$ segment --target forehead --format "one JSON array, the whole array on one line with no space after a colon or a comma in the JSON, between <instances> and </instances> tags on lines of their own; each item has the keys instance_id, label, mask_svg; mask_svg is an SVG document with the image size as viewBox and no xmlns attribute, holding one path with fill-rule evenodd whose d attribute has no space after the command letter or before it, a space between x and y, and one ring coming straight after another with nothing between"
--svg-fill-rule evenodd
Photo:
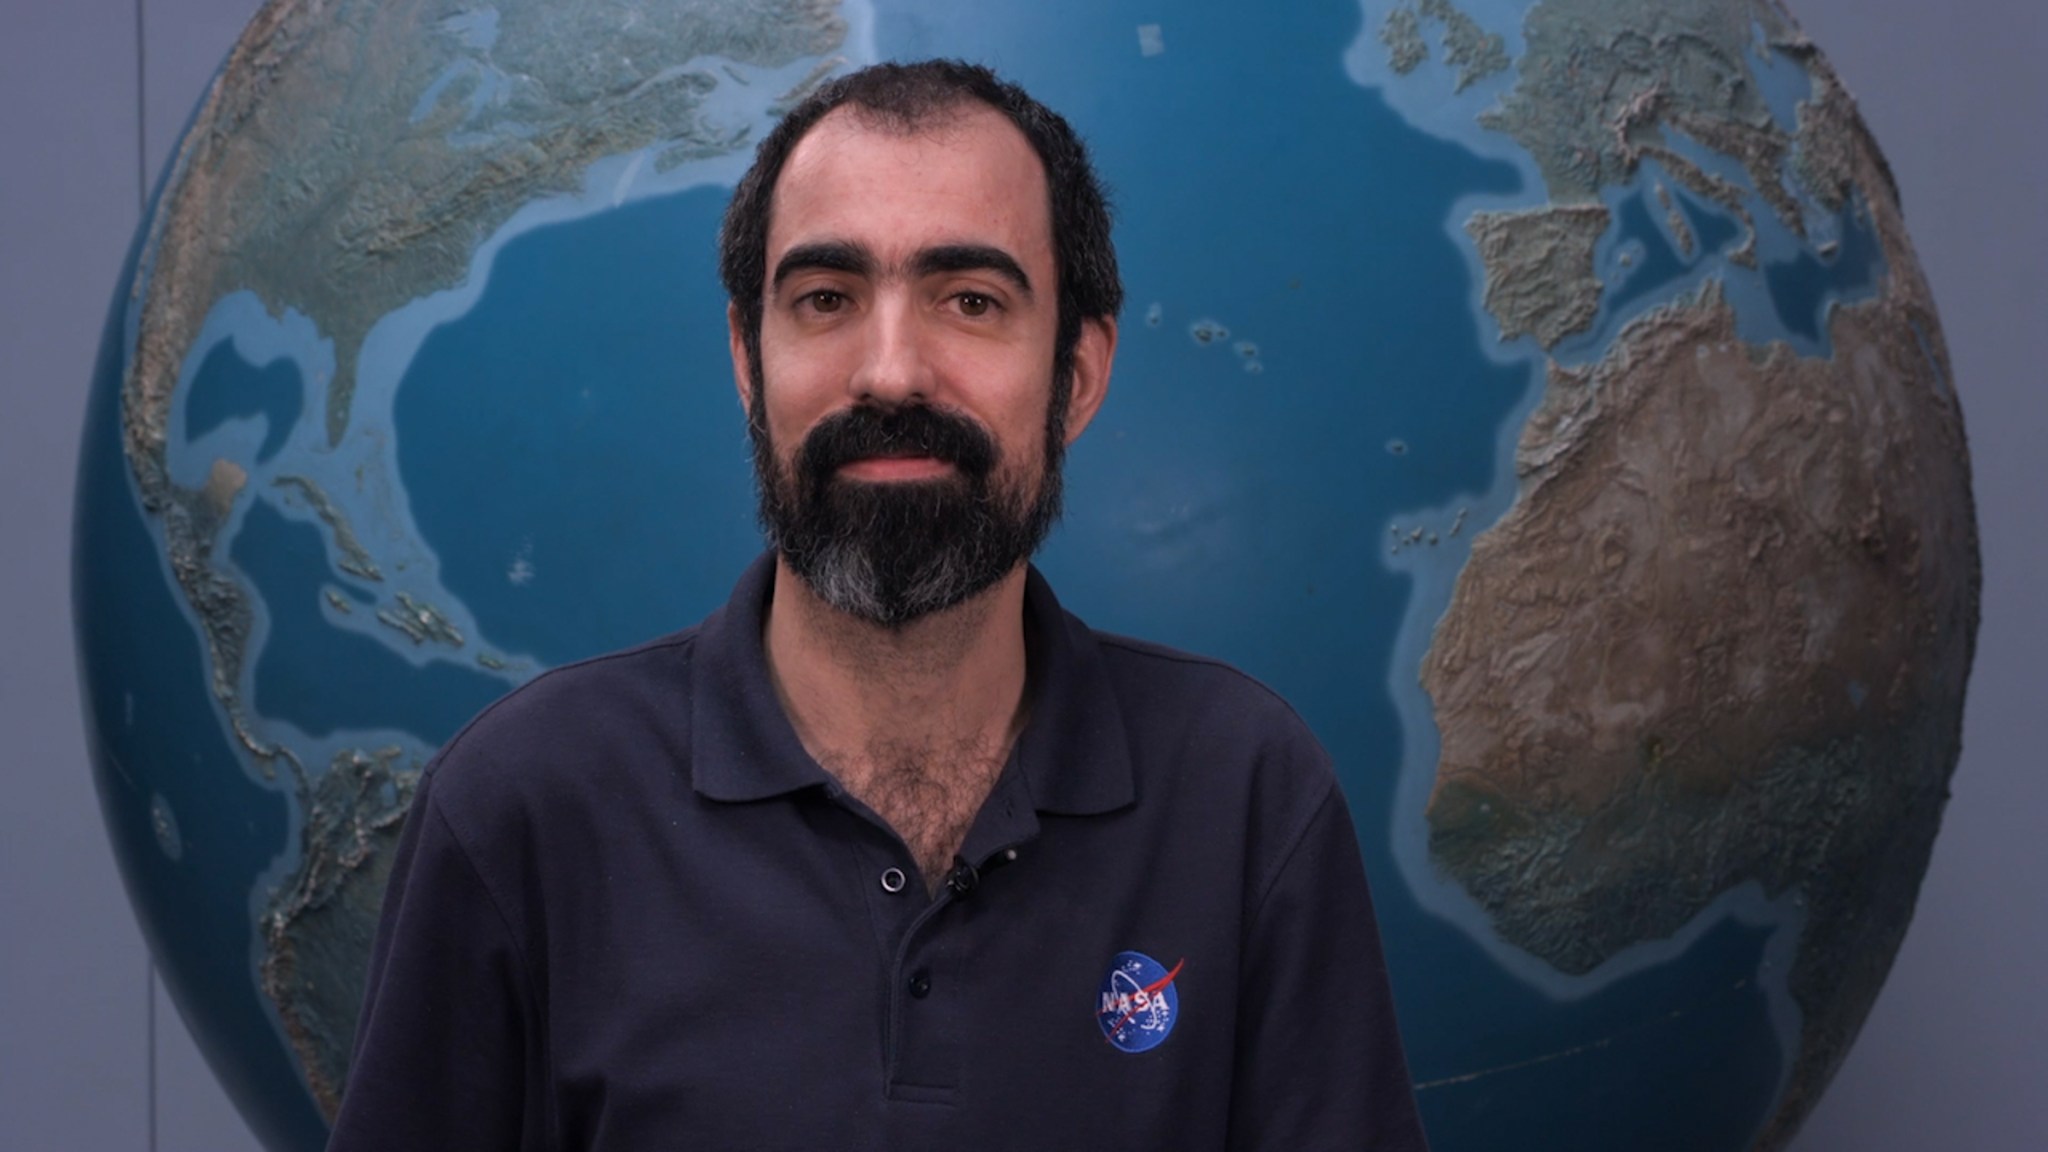
<instances>
[{"instance_id":1,"label":"forehead","mask_svg":"<svg viewBox=\"0 0 2048 1152\"><path fill-rule=\"evenodd\" d=\"M820 120L794 148L775 186L767 243L769 265L791 246L830 240L865 244L886 262L933 245L970 242L998 245L1026 264L1051 261L1051 225L1044 167L1024 134L998 111L974 103L909 132L873 123L854 109L840 107Z\"/></svg>"}]
</instances>

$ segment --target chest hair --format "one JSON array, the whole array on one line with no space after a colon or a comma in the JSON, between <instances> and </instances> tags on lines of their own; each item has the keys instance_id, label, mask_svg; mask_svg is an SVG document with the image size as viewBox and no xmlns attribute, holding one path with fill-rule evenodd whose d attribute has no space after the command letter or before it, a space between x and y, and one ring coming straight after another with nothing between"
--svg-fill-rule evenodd
<instances>
[{"instance_id":1,"label":"chest hair","mask_svg":"<svg viewBox=\"0 0 2048 1152\"><path fill-rule=\"evenodd\" d=\"M1007 755L979 741L926 743L876 741L858 755L834 755L824 763L853 795L894 828L913 854L930 893L936 892L974 819L1001 772Z\"/></svg>"}]
</instances>

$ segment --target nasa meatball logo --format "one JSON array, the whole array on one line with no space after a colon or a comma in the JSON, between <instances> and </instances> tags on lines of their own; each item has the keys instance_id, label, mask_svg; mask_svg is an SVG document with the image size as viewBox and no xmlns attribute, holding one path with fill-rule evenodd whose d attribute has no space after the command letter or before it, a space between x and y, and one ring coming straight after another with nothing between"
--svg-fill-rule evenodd
<instances>
[{"instance_id":1,"label":"nasa meatball logo","mask_svg":"<svg viewBox=\"0 0 2048 1152\"><path fill-rule=\"evenodd\" d=\"M1178 961L1170 971L1153 958L1136 951L1119 952L1102 984L1098 1002L1098 1023L1110 1045L1130 1054L1147 1051L1162 1043L1173 1030L1179 1015L1178 993L1174 983L1186 961Z\"/></svg>"}]
</instances>

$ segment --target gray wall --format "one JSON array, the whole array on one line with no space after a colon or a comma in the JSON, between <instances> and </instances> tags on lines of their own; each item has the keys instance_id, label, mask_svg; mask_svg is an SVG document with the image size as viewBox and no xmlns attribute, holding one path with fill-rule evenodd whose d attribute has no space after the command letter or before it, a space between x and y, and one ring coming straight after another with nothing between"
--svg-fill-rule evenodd
<instances>
[{"instance_id":1,"label":"gray wall","mask_svg":"<svg viewBox=\"0 0 2048 1152\"><path fill-rule=\"evenodd\" d=\"M102 831L85 759L71 652L67 584L71 490L87 380L101 322L138 209L138 166L153 178L190 107L256 0L8 0L0 16L0 482L0 992L0 1145L6 1148L255 1152L255 1144L209 1076L161 988L155 987ZM2028 591L2048 587L2048 391L2040 379L2048 328L2048 148L2039 119L2048 108L2048 17L2036 1L1792 0L1796 12L1848 82L1896 169L1913 234L1942 308L1972 439L1985 555L1984 622L1953 799L1912 930L1860 1042L1798 1143L1799 1152L2048 1149L2048 918L2040 914L2048 841L2038 830L2048 791L2038 758L2048 741L2048 603Z\"/></svg>"}]
</instances>

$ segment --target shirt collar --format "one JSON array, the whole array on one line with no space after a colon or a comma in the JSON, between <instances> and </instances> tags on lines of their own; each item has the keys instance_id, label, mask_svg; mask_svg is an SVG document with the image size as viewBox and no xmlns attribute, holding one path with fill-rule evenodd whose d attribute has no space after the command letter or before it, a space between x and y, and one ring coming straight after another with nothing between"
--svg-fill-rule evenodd
<instances>
[{"instance_id":1,"label":"shirt collar","mask_svg":"<svg viewBox=\"0 0 2048 1152\"><path fill-rule=\"evenodd\" d=\"M693 789L709 799L732 802L761 800L812 787L837 788L836 782L804 749L780 703L767 666L762 631L776 570L772 550L758 558L740 578L729 601L699 625L692 661L691 764ZM1060 607L1048 584L1034 566L1026 573L1025 624L1033 709L1013 760L1036 810L1063 815L1090 815L1111 812L1132 802L1134 789L1126 732L1094 634Z\"/></svg>"},{"instance_id":2,"label":"shirt collar","mask_svg":"<svg viewBox=\"0 0 2048 1152\"><path fill-rule=\"evenodd\" d=\"M1025 622L1033 694L1031 714L1018 746L1016 761L1025 778L1037 811L1068 815L1094 815L1115 811L1135 798L1130 748L1119 705L1095 633L1060 606L1046 580L1034 566L1027 571Z\"/></svg>"},{"instance_id":3,"label":"shirt collar","mask_svg":"<svg viewBox=\"0 0 2048 1152\"><path fill-rule=\"evenodd\" d=\"M742 575L727 603L709 615L699 627L692 662L691 772L693 789L710 799L737 802L760 800L809 787L836 787L833 779L804 749L780 703L766 660L762 632L776 569L772 550L755 560Z\"/></svg>"}]
</instances>

